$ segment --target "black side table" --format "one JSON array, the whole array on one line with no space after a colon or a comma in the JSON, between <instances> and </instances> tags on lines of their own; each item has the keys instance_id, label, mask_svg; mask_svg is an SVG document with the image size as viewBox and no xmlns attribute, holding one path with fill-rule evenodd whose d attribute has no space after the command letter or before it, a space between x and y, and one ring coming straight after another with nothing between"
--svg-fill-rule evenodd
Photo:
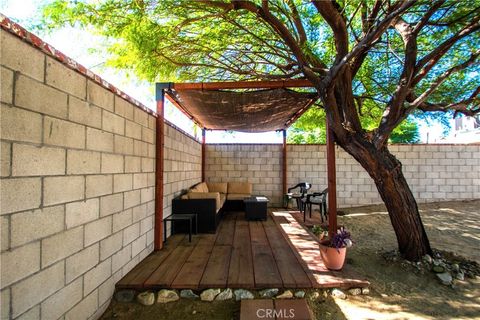
<instances>
[{"instance_id":1,"label":"black side table","mask_svg":"<svg viewBox=\"0 0 480 320\"><path fill-rule=\"evenodd\" d=\"M164 242L166 241L167 227L167 223L168 221L172 222L177 221L187 221L188 219L189 227L189 242L191 242L192 234L192 221L195 220L195 228L194 233L197 234L197 215L195 214L173 214L163 219L164 231Z\"/></svg>"},{"instance_id":2,"label":"black side table","mask_svg":"<svg viewBox=\"0 0 480 320\"><path fill-rule=\"evenodd\" d=\"M244 199L245 209L245 218L248 220L267 220L267 205L269 201L267 197L261 196L252 196Z\"/></svg>"}]
</instances>

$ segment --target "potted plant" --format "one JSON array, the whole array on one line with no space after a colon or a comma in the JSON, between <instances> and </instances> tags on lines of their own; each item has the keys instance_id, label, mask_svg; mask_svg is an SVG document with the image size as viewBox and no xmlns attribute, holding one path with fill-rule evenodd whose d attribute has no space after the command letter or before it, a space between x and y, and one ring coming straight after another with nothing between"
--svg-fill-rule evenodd
<instances>
[{"instance_id":1,"label":"potted plant","mask_svg":"<svg viewBox=\"0 0 480 320\"><path fill-rule=\"evenodd\" d=\"M345 260L347 247L351 247L353 244L350 233L343 227L340 227L337 231L337 233L333 235L333 237L324 239L320 243L320 254L325 266L331 270L342 270Z\"/></svg>"},{"instance_id":2,"label":"potted plant","mask_svg":"<svg viewBox=\"0 0 480 320\"><path fill-rule=\"evenodd\" d=\"M328 226L322 225L313 225L312 229L311 230L314 235L321 241L326 238L328 237Z\"/></svg>"}]
</instances>

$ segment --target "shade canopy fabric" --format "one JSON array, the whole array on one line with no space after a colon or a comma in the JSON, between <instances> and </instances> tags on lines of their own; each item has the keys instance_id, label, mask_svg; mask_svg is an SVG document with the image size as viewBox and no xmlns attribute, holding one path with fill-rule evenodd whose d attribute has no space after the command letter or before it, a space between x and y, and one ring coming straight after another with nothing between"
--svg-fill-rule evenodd
<instances>
[{"instance_id":1,"label":"shade canopy fabric","mask_svg":"<svg viewBox=\"0 0 480 320\"><path fill-rule=\"evenodd\" d=\"M299 92L282 88L242 92L219 90L170 90L166 93L194 120L204 128L214 130L230 130L248 132L266 132L286 129L317 100L317 93Z\"/></svg>"}]
</instances>

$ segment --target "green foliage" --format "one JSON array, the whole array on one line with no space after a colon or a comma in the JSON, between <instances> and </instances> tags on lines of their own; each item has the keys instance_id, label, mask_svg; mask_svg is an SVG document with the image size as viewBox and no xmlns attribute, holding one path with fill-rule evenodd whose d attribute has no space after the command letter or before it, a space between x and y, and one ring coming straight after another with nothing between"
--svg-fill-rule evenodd
<instances>
[{"instance_id":1,"label":"green foliage","mask_svg":"<svg viewBox=\"0 0 480 320\"><path fill-rule=\"evenodd\" d=\"M300 144L326 144L326 118L324 110L316 107L310 109L306 112L289 128L287 138L287 143ZM390 143L418 143L419 139L418 124L412 119L406 119L395 128L392 133L389 140ZM380 119L381 114L377 113L375 117L372 114L366 115L361 118L363 126L367 128L374 128Z\"/></svg>"},{"instance_id":2,"label":"green foliage","mask_svg":"<svg viewBox=\"0 0 480 320\"><path fill-rule=\"evenodd\" d=\"M54 28L66 24L93 28L95 32L109 39L108 49L110 54L109 65L135 72L140 78L152 81L202 81L299 78L303 76L302 69L291 49L272 26L255 14L244 10L225 10L220 6L208 6L202 1L176 0L100 0L96 1L80 0L54 0L42 9L43 17L39 28ZM373 131L377 129L388 104L396 91L405 62L404 45L401 35L393 28L389 28L372 47L353 80L353 90L360 120L364 131ZM296 41L300 43L300 34L293 18L292 6L296 9L305 29L306 41L301 44L302 53L310 65L324 65L327 69L334 64L336 56L335 41L331 28L311 3L300 0L269 0L270 11L287 29ZM468 5L460 1L447 0L430 18L431 23L420 31L418 38L418 60L425 56L471 21L480 8L480 0L469 1ZM428 102L449 104L466 98L478 87L479 61L468 67L452 74L428 97ZM416 85L412 93L418 96L430 87L433 81L446 70L467 60L480 46L479 32L475 32L456 43L440 60L436 66ZM313 108L303 115L289 131L289 141L299 143L321 142L325 140L323 111ZM369 15L376 1L372 0L337 1L342 8L341 12L348 24L348 37L351 49L364 34L361 15ZM391 135L390 142L416 142L418 138L415 122L407 119L403 121ZM401 18L415 25L432 5L431 1L419 0ZM376 24L387 16L385 11L380 9ZM413 110L414 116L423 117L420 112ZM230 4L230 0L210 3ZM261 5L261 0L254 0L254 4ZM436 116L445 119L448 114Z\"/></svg>"},{"instance_id":3,"label":"green foliage","mask_svg":"<svg viewBox=\"0 0 480 320\"><path fill-rule=\"evenodd\" d=\"M394 129L390 136L389 142L394 143L415 143L419 142L418 127L416 123L408 120L404 120L401 124Z\"/></svg>"}]
</instances>

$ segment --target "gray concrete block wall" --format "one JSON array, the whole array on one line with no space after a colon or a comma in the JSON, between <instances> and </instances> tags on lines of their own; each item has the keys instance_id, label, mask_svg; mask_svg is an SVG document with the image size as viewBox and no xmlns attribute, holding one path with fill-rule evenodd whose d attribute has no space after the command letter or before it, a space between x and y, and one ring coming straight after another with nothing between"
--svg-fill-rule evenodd
<instances>
[{"instance_id":1,"label":"gray concrete block wall","mask_svg":"<svg viewBox=\"0 0 480 320\"><path fill-rule=\"evenodd\" d=\"M249 182L253 183L253 194L264 195L270 199L269 206L280 206L282 199L282 146L274 144L268 145L240 144L242 145L222 144L210 144L206 146L206 179L210 182L226 182L230 181Z\"/></svg>"},{"instance_id":2,"label":"gray concrete block wall","mask_svg":"<svg viewBox=\"0 0 480 320\"><path fill-rule=\"evenodd\" d=\"M149 114L79 73L70 69L9 33L1 30L1 217L1 319L33 318L40 319L74 318L81 319L98 318L108 305L117 281L153 250L155 159L155 117Z\"/></svg>"},{"instance_id":3,"label":"gray concrete block wall","mask_svg":"<svg viewBox=\"0 0 480 320\"><path fill-rule=\"evenodd\" d=\"M402 162L404 174L418 202L425 202L480 198L480 145L390 145L390 150ZM271 145L213 144L207 145L206 162L206 176L208 181L216 182L233 181L251 181L254 185L254 193L266 195L272 199L271 205L281 204L282 188L282 158L281 145ZM337 146L336 153L337 187L337 199L339 207L348 207L382 203L381 199L372 180L365 170L349 155ZM326 150L325 145L287 145L287 187L306 181L313 184L312 191L320 191L327 187Z\"/></svg>"},{"instance_id":4,"label":"gray concrete block wall","mask_svg":"<svg viewBox=\"0 0 480 320\"><path fill-rule=\"evenodd\" d=\"M388 149L401 161L403 172L413 193L418 202L426 202L480 198L480 145L392 145ZM347 207L383 203L372 179L362 167L348 154L340 148L336 146L337 196L339 207ZM322 145L289 145L287 149L288 153L288 186L301 181L309 181L314 185L312 189L321 190L327 186L326 159L326 147Z\"/></svg>"},{"instance_id":5,"label":"gray concrete block wall","mask_svg":"<svg viewBox=\"0 0 480 320\"><path fill-rule=\"evenodd\" d=\"M199 182L201 182L201 164L202 158L201 143L191 137L185 133L166 123L164 127L165 132L164 143L164 191L163 214L165 218L172 214L172 199ZM170 223L167 226L167 235L170 235Z\"/></svg>"}]
</instances>

